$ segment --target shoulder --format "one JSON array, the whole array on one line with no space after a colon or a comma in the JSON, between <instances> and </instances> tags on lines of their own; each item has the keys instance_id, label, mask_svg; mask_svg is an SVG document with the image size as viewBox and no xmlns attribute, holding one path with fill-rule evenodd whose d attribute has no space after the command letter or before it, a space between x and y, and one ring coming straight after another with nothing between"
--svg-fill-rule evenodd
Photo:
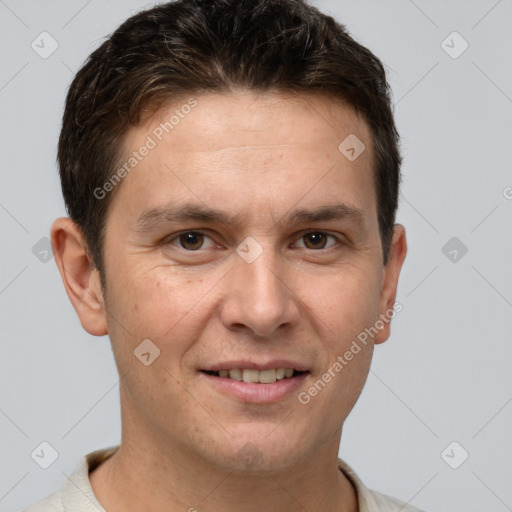
<instances>
[{"instance_id":1,"label":"shoulder","mask_svg":"<svg viewBox=\"0 0 512 512\"><path fill-rule=\"evenodd\" d=\"M359 512L421 512L420 510L407 504L400 500L380 493L366 487L362 481L352 468L342 459L338 459L338 468L342 471L352 484L357 494L359 505Z\"/></svg>"},{"instance_id":2,"label":"shoulder","mask_svg":"<svg viewBox=\"0 0 512 512\"><path fill-rule=\"evenodd\" d=\"M61 492L60 490L47 496L38 502L29 507L25 512L66 512L63 505Z\"/></svg>"},{"instance_id":3,"label":"shoulder","mask_svg":"<svg viewBox=\"0 0 512 512\"><path fill-rule=\"evenodd\" d=\"M118 445L110 448L98 450L87 455L82 458L80 463L72 475L65 480L60 490L50 494L24 511L27 512L105 512L95 496L89 480L89 473L117 451Z\"/></svg>"},{"instance_id":4,"label":"shoulder","mask_svg":"<svg viewBox=\"0 0 512 512\"><path fill-rule=\"evenodd\" d=\"M372 497L377 507L376 510L379 510L381 512L421 512L420 510L405 503L397 499L377 492L372 490L367 490Z\"/></svg>"}]
</instances>

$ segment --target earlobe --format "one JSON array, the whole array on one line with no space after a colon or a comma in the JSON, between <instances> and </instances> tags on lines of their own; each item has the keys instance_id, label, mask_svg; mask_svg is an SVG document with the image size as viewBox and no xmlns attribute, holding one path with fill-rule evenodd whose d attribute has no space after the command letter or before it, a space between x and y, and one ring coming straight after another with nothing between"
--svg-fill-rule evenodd
<instances>
[{"instance_id":1,"label":"earlobe","mask_svg":"<svg viewBox=\"0 0 512 512\"><path fill-rule=\"evenodd\" d=\"M92 335L101 336L108 333L104 303L104 299L101 287L99 272L94 267L86 250L86 244L80 229L70 218L59 218L53 223L51 231L51 238L54 255L60 274L68 296L77 314L84 329Z\"/></svg>"},{"instance_id":2,"label":"earlobe","mask_svg":"<svg viewBox=\"0 0 512 512\"><path fill-rule=\"evenodd\" d=\"M394 311L398 311L395 306L398 281L401 269L407 253L407 245L405 229L401 224L395 224L394 229L393 236L387 263L384 270L384 276L379 305L380 318L384 326L375 337L374 342L376 344L382 343L389 338L391 326L391 315L395 315Z\"/></svg>"}]
</instances>

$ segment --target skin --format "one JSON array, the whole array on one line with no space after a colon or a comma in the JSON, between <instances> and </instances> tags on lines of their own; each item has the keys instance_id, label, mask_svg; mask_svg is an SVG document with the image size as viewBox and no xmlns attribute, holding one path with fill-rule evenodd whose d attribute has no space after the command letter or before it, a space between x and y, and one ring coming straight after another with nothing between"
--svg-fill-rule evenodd
<instances>
[{"instance_id":1,"label":"skin","mask_svg":"<svg viewBox=\"0 0 512 512\"><path fill-rule=\"evenodd\" d=\"M396 224L388 263L384 267L373 177L373 151L368 124L345 104L320 96L234 91L223 95L197 95L197 105L121 182L109 209L105 242L106 292L101 291L99 276L89 261L80 232L69 219L57 219L52 228L53 250L66 290L83 326L90 334L110 337L120 377L122 441L118 452L89 475L96 497L107 510L170 512L191 510L226 511L357 511L355 489L336 465L343 423L359 396L368 375L374 344L382 343L389 337L389 322L306 406L297 401L298 392L307 390L347 350L356 336L394 306L399 273L406 254L405 228ZM297 391L273 404L245 403L216 389L199 371L211 364L239 358L255 361L283 358L302 362L310 371ZM137 218L150 208L188 203L221 210L228 216L238 215L237 224L187 220L137 228ZM313 209L341 203L359 211L359 217L288 224L287 215L296 208ZM147 137L178 105L157 112L127 133L123 148L126 156L144 144ZM352 163L337 148L350 133L366 144L366 150ZM148 338L162 351L152 365L144 366L134 355L134 349ZM246 263L235 250L250 235L264 250L253 263ZM176 236L186 230L204 233L193 245ZM249 442L257 456L248 466L239 453ZM333 236L307 236L311 231Z\"/></svg>"}]
</instances>

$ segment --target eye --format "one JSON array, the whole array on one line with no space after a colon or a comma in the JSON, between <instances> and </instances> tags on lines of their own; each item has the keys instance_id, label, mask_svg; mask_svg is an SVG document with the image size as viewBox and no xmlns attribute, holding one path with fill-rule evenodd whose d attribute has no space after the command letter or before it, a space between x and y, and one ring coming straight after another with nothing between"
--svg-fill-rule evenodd
<instances>
[{"instance_id":1,"label":"eye","mask_svg":"<svg viewBox=\"0 0 512 512\"><path fill-rule=\"evenodd\" d=\"M185 232L178 235L168 242L172 245L177 245L183 249L190 251L195 251L206 248L208 248L203 246L209 243L208 247L211 247L213 244L213 240L209 237L200 232L188 231L190 232Z\"/></svg>"},{"instance_id":2,"label":"eye","mask_svg":"<svg viewBox=\"0 0 512 512\"><path fill-rule=\"evenodd\" d=\"M328 234L324 232L311 232L303 235L299 240L299 242L294 244L295 247L304 248L315 250L324 249L330 248L338 242L338 239L333 235ZM334 241L329 245L328 244L329 239ZM303 245L299 245L301 240L303 241Z\"/></svg>"}]
</instances>

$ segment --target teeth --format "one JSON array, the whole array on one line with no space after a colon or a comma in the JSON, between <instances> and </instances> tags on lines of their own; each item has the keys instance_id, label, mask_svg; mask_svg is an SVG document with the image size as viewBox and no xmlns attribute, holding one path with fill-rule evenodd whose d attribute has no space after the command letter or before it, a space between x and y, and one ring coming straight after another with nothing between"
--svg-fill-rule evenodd
<instances>
[{"instance_id":1,"label":"teeth","mask_svg":"<svg viewBox=\"0 0 512 512\"><path fill-rule=\"evenodd\" d=\"M230 378L237 381L243 381L242 372L240 369L230 369L229 372L229 378Z\"/></svg>"},{"instance_id":2,"label":"teeth","mask_svg":"<svg viewBox=\"0 0 512 512\"><path fill-rule=\"evenodd\" d=\"M269 369L261 371L253 369L243 369L235 368L237 369L219 370L219 377L228 378L238 381L242 381L248 383L263 383L270 384L282 379L293 377L294 370L282 368L276 369Z\"/></svg>"},{"instance_id":3,"label":"teeth","mask_svg":"<svg viewBox=\"0 0 512 512\"><path fill-rule=\"evenodd\" d=\"M259 371L259 382L264 383L274 383L276 380L276 370L272 369L269 370Z\"/></svg>"},{"instance_id":4,"label":"teeth","mask_svg":"<svg viewBox=\"0 0 512 512\"><path fill-rule=\"evenodd\" d=\"M259 371L250 369L244 369L243 372L243 381L247 383L258 383Z\"/></svg>"}]
</instances>

